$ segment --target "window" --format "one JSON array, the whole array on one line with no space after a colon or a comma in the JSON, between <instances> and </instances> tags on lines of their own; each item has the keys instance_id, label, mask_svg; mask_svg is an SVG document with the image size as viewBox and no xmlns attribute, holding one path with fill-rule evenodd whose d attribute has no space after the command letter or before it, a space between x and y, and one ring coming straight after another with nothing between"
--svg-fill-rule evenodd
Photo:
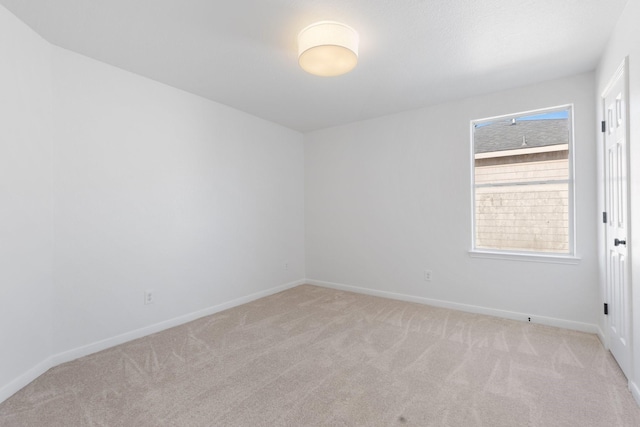
<instances>
[{"instance_id":1,"label":"window","mask_svg":"<svg viewBox=\"0 0 640 427\"><path fill-rule=\"evenodd\" d=\"M473 252L574 257L573 200L573 129L572 106L564 106L504 116L471 121L473 164Z\"/></svg>"}]
</instances>

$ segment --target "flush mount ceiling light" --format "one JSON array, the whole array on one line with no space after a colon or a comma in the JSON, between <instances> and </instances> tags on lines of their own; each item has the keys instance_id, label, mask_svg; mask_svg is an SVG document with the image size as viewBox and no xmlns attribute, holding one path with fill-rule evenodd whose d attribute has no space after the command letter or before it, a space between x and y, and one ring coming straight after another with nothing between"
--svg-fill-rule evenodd
<instances>
[{"instance_id":1,"label":"flush mount ceiling light","mask_svg":"<svg viewBox=\"0 0 640 427\"><path fill-rule=\"evenodd\" d=\"M355 30L344 24L332 21L321 21L308 26L301 31L298 36L298 49L299 63L303 70L314 75L330 77L344 74L350 71L356 66L358 58L358 45L359 37Z\"/></svg>"}]
</instances>

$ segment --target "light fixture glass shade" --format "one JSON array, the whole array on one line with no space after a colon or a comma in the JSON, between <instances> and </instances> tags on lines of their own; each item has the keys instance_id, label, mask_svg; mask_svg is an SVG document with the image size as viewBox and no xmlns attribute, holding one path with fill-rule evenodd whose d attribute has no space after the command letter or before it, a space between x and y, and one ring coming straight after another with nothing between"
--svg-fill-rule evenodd
<instances>
[{"instance_id":1,"label":"light fixture glass shade","mask_svg":"<svg viewBox=\"0 0 640 427\"><path fill-rule=\"evenodd\" d=\"M320 21L305 28L298 34L298 53L300 66L309 73L320 76L337 76L349 72L356 66L358 59L358 46L359 38L357 32L347 25L332 21Z\"/></svg>"}]
</instances>

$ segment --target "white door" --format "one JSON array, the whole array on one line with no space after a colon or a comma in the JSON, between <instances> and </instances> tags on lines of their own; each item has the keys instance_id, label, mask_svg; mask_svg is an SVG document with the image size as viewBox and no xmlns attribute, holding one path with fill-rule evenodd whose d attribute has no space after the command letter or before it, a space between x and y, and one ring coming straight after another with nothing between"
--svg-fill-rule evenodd
<instances>
[{"instance_id":1,"label":"white door","mask_svg":"<svg viewBox=\"0 0 640 427\"><path fill-rule=\"evenodd\" d=\"M605 174L606 234L606 287L608 308L607 331L609 347L625 375L629 378L631 353L630 332L631 319L630 304L630 291L628 253L629 249L628 232L628 208L627 155L628 151L626 69L626 59L614 75L602 96L603 102L605 125L604 137L605 147Z\"/></svg>"}]
</instances>

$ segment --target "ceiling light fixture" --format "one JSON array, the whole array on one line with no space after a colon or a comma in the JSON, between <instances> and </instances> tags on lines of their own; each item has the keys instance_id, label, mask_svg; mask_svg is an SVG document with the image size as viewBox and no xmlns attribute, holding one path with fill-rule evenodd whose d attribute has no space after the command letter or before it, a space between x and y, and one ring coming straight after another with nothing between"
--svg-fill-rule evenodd
<instances>
[{"instance_id":1,"label":"ceiling light fixture","mask_svg":"<svg viewBox=\"0 0 640 427\"><path fill-rule=\"evenodd\" d=\"M298 51L299 63L303 70L314 75L330 77L344 74L350 71L356 66L358 59L358 48L359 36L355 30L344 24L332 21L321 21L308 26L301 31L298 36Z\"/></svg>"}]
</instances>

